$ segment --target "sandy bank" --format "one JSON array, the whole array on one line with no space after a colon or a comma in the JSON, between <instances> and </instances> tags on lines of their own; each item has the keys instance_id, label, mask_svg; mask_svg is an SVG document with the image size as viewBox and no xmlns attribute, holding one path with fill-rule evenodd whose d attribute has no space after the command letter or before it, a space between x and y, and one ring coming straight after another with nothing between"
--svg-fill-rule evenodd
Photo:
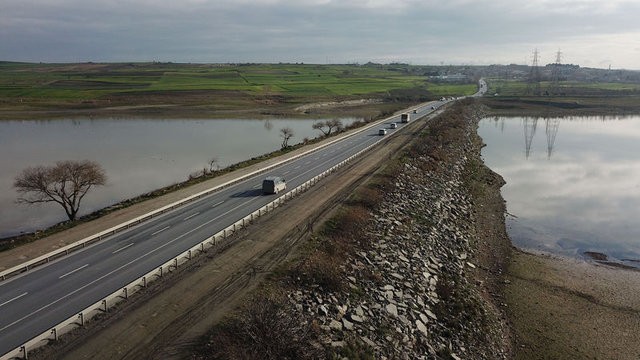
<instances>
[{"instance_id":1,"label":"sandy bank","mask_svg":"<svg viewBox=\"0 0 640 360\"><path fill-rule=\"evenodd\" d=\"M505 295L508 306L508 314L513 325L515 336L516 359L640 359L640 272L632 271L585 262L577 259L566 259L514 251L506 279Z\"/></svg>"}]
</instances>

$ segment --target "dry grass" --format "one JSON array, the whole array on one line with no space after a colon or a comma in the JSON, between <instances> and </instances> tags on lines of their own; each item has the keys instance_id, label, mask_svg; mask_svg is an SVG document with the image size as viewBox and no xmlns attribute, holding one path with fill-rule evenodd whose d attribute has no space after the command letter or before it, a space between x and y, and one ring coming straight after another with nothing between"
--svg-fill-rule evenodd
<instances>
[{"instance_id":1,"label":"dry grass","mask_svg":"<svg viewBox=\"0 0 640 360\"><path fill-rule=\"evenodd\" d=\"M299 317L293 315L286 297L276 292L263 291L249 301L244 307L210 334L206 345L193 355L192 359L220 359L239 360L262 359L274 360L287 359L318 359L322 354L322 350L314 344L314 326L305 322Z\"/></svg>"}]
</instances>

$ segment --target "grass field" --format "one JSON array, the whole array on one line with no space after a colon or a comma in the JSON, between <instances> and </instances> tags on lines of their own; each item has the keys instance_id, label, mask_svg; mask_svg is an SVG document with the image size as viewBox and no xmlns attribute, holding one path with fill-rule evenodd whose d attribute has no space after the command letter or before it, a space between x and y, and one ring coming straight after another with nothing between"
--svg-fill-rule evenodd
<instances>
[{"instance_id":1,"label":"grass field","mask_svg":"<svg viewBox=\"0 0 640 360\"><path fill-rule=\"evenodd\" d=\"M640 95L640 84L634 83L589 82L567 81L562 81L558 83L558 91L551 91L552 84L548 81L541 81L540 88L543 95L547 92L554 93L563 96L611 96ZM497 94L500 96L526 96L531 94L529 91L531 85L524 81L508 80L488 78L488 94Z\"/></svg>"},{"instance_id":2,"label":"grass field","mask_svg":"<svg viewBox=\"0 0 640 360\"><path fill-rule=\"evenodd\" d=\"M211 106L215 108L232 110L239 107L246 107L257 100L266 99L262 104L293 104L317 101L340 100L368 97L404 99L416 98L425 99L451 95L467 95L476 92L476 84L445 84L429 83L426 76L420 76L397 67L381 65L318 65L296 64L198 64L142 63L103 64L95 63L71 64L35 64L0 62L0 110L14 110L39 108L105 107L109 106L170 104Z\"/></svg>"}]
</instances>

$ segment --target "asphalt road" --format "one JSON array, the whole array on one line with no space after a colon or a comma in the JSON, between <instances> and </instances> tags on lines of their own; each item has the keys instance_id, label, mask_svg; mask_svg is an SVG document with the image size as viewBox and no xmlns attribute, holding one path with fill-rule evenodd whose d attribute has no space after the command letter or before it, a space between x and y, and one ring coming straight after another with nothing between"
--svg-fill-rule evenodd
<instances>
[{"instance_id":1,"label":"asphalt road","mask_svg":"<svg viewBox=\"0 0 640 360\"><path fill-rule=\"evenodd\" d=\"M380 126L375 126L257 176L250 178L105 239L84 249L0 283L0 354L5 354L121 288L132 281L147 273L275 199L277 195L261 195L261 180L267 176L281 176L287 180L287 192L366 147L385 138L377 134L380 128L387 128L388 136L406 126L397 115ZM429 114L447 101L437 101L419 107L411 119L416 119ZM399 123L397 129L390 129L391 122ZM486 84L480 83L480 91L486 88Z\"/></svg>"}]
</instances>

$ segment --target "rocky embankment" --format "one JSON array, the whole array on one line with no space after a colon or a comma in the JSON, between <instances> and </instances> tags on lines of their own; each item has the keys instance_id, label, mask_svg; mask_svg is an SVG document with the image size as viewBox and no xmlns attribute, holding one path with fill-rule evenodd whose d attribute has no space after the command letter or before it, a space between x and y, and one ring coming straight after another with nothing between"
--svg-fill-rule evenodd
<instances>
[{"instance_id":1,"label":"rocky embankment","mask_svg":"<svg viewBox=\"0 0 640 360\"><path fill-rule=\"evenodd\" d=\"M485 265L477 255L484 243L479 240L473 191L476 187L469 179L477 169L481 143L476 136L477 116L475 107L466 105L449 110L433 120L429 127L394 165L386 169L384 190L375 205L367 208L367 216L362 226L354 224L359 240L350 246L343 246L337 255L343 260L333 265L338 269L326 268L325 272L338 278L329 284L325 281L304 281L308 267L294 265L279 283L285 299L281 317L296 319L303 324L300 329L308 329L310 336L290 338L292 342L312 342L311 349L290 351L296 357L316 358L321 354L327 358L422 359L498 359L508 357L508 343L503 316L479 276L479 272L497 273L496 265ZM345 216L360 209L347 207ZM219 345L222 338L218 337L208 343ZM248 316L240 316L241 322L247 322Z\"/></svg>"},{"instance_id":2,"label":"rocky embankment","mask_svg":"<svg viewBox=\"0 0 640 360\"><path fill-rule=\"evenodd\" d=\"M355 251L343 266L343 275L349 290L337 293L328 293L316 288L296 291L290 295L291 303L324 330L321 339L324 344L334 348L347 346L347 342L367 344L372 350L376 358L412 359L440 357L445 358L502 358L501 330L472 281L477 266L474 262L474 254L477 250L472 200L465 186L466 167L469 157L477 156L472 137L475 132L474 122L467 122L455 142L440 149L447 153L446 161L438 161L426 154L406 158L384 199L372 213L365 233L371 242L370 248ZM374 280L367 274L377 274Z\"/></svg>"}]
</instances>

